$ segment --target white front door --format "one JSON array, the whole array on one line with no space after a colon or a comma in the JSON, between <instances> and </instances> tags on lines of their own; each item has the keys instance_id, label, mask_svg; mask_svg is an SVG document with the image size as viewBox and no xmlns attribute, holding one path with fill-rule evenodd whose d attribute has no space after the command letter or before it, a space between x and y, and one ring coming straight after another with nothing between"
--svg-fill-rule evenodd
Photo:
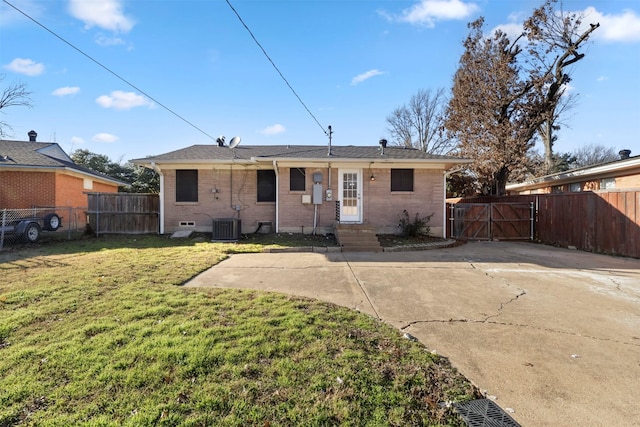
<instances>
[{"instance_id":1,"label":"white front door","mask_svg":"<svg viewBox=\"0 0 640 427\"><path fill-rule=\"evenodd\" d=\"M340 169L339 174L340 222L343 223L347 222L358 223L362 222L362 206L361 202L362 176L362 170L358 169Z\"/></svg>"}]
</instances>

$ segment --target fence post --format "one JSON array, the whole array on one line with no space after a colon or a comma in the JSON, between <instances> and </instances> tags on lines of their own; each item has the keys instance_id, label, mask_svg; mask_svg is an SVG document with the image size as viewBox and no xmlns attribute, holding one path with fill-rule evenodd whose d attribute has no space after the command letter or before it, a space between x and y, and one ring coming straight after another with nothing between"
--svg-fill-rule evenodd
<instances>
[{"instance_id":1,"label":"fence post","mask_svg":"<svg viewBox=\"0 0 640 427\"><path fill-rule=\"evenodd\" d=\"M454 233L454 225L455 225L454 221L455 207L453 203L449 203L449 216L450 216L449 220L450 226L450 230L449 237L451 238L455 238Z\"/></svg>"},{"instance_id":2,"label":"fence post","mask_svg":"<svg viewBox=\"0 0 640 427\"><path fill-rule=\"evenodd\" d=\"M3 211L1 224L0 231L0 250L4 249L3 248L4 238L4 232L6 221L6 213L7 209L5 208Z\"/></svg>"},{"instance_id":3,"label":"fence post","mask_svg":"<svg viewBox=\"0 0 640 427\"><path fill-rule=\"evenodd\" d=\"M100 193L96 193L96 197L95 201L96 205L96 237L99 237L99 227L100 229L99 220L99 214L101 201L100 198Z\"/></svg>"},{"instance_id":4,"label":"fence post","mask_svg":"<svg viewBox=\"0 0 640 427\"><path fill-rule=\"evenodd\" d=\"M534 241L534 224L535 210L534 201L530 202L530 240Z\"/></svg>"}]
</instances>

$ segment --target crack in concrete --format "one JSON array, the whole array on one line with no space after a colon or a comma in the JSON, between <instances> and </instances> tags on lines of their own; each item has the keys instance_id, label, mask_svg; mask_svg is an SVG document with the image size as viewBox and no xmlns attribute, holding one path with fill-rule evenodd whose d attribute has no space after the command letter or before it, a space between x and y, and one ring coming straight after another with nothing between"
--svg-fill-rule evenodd
<instances>
[{"instance_id":1,"label":"crack in concrete","mask_svg":"<svg viewBox=\"0 0 640 427\"><path fill-rule=\"evenodd\" d=\"M607 277L609 276L605 277L610 281L612 282L616 289L616 290L625 295L630 297L640 299L640 295L636 295L635 293L631 293L621 287L623 285L617 281L614 277Z\"/></svg>"},{"instance_id":2,"label":"crack in concrete","mask_svg":"<svg viewBox=\"0 0 640 427\"><path fill-rule=\"evenodd\" d=\"M506 302L501 302L498 311L495 315L487 316L484 320L484 322L488 322L489 320L490 319L498 317L502 314L502 310L508 305L514 302L520 298L522 296L526 295L526 291L525 290L521 290L521 292L517 295ZM507 283L507 286L511 286L511 285Z\"/></svg>"},{"instance_id":3,"label":"crack in concrete","mask_svg":"<svg viewBox=\"0 0 640 427\"><path fill-rule=\"evenodd\" d=\"M356 274L351 264L343 254L342 256L352 275L359 287L363 293L378 320L382 320L382 318L376 309L371 299L362 283Z\"/></svg>"},{"instance_id":4,"label":"crack in concrete","mask_svg":"<svg viewBox=\"0 0 640 427\"><path fill-rule=\"evenodd\" d=\"M521 324L510 322L500 322L484 320L464 319L430 319L428 320L420 320L412 321L399 328L402 331L404 331L412 326L419 324L438 323L447 323L451 324L458 323L485 324L503 326L511 326L521 328L527 328L541 331L570 336L590 339L595 341L608 342L637 347L640 347L640 343L629 342L617 340L616 339L604 338L589 335L585 335L575 332L563 331L549 328L541 327L525 324Z\"/></svg>"}]
</instances>

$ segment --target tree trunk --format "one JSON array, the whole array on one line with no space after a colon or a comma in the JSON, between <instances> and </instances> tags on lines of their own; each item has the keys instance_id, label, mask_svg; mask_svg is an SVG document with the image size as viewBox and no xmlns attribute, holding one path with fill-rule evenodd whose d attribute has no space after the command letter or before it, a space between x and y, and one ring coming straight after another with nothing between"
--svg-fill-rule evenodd
<instances>
[{"instance_id":1,"label":"tree trunk","mask_svg":"<svg viewBox=\"0 0 640 427\"><path fill-rule=\"evenodd\" d=\"M507 184L510 172L506 166L503 166L495 173L494 178L494 187L495 185L494 194L497 196L502 196L506 194L506 184Z\"/></svg>"},{"instance_id":2,"label":"tree trunk","mask_svg":"<svg viewBox=\"0 0 640 427\"><path fill-rule=\"evenodd\" d=\"M548 120L539 127L539 134L542 140L544 147L545 174L552 173L554 167L553 152L553 146L552 123L551 124Z\"/></svg>"}]
</instances>

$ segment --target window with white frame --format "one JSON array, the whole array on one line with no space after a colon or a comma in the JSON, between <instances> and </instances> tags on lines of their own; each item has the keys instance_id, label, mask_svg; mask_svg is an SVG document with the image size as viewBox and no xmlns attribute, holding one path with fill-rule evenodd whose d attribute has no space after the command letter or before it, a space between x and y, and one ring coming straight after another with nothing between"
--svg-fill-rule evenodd
<instances>
[{"instance_id":1,"label":"window with white frame","mask_svg":"<svg viewBox=\"0 0 640 427\"><path fill-rule=\"evenodd\" d=\"M615 189L615 178L602 178L600 184L600 189L605 189L609 190L611 189Z\"/></svg>"}]
</instances>

